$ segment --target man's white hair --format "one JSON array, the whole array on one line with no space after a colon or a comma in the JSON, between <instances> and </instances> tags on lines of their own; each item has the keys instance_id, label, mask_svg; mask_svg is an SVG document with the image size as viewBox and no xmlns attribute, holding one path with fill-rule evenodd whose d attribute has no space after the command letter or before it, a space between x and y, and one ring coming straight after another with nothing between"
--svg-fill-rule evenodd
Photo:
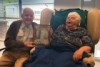
<instances>
[{"instance_id":1,"label":"man's white hair","mask_svg":"<svg viewBox=\"0 0 100 67\"><path fill-rule=\"evenodd\" d=\"M79 19L79 24L80 26L81 19L80 15L76 12L70 12L68 15L68 16L73 15L75 15L77 19L78 21Z\"/></svg>"}]
</instances>

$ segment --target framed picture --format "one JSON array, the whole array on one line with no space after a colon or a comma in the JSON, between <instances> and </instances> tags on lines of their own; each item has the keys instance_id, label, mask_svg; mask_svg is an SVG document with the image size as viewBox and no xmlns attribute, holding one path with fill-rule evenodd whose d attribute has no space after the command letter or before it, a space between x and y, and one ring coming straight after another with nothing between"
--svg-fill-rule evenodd
<instances>
[{"instance_id":1,"label":"framed picture","mask_svg":"<svg viewBox=\"0 0 100 67\"><path fill-rule=\"evenodd\" d=\"M39 27L37 29L36 34L36 38L34 42L37 44L39 44L42 45L40 44L44 45L48 45L49 43L49 34L50 26L48 25L39 25Z\"/></svg>"}]
</instances>

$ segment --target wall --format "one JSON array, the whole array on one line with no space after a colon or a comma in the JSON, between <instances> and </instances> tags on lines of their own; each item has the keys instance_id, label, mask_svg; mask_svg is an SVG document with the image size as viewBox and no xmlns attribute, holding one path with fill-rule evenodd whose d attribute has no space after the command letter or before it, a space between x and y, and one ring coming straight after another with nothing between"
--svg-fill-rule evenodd
<instances>
[{"instance_id":1,"label":"wall","mask_svg":"<svg viewBox=\"0 0 100 67\"><path fill-rule=\"evenodd\" d=\"M90 9L96 8L100 8L100 3L99 5L100 1L100 0L55 0L54 3L54 8L58 10L61 9L74 8L80 8L89 10Z\"/></svg>"},{"instance_id":2,"label":"wall","mask_svg":"<svg viewBox=\"0 0 100 67\"><path fill-rule=\"evenodd\" d=\"M95 7L100 8L100 0L95 0Z\"/></svg>"},{"instance_id":3,"label":"wall","mask_svg":"<svg viewBox=\"0 0 100 67\"><path fill-rule=\"evenodd\" d=\"M95 2L94 4L95 0L82 0L82 9L88 9L86 10L91 9L95 7Z\"/></svg>"},{"instance_id":4,"label":"wall","mask_svg":"<svg viewBox=\"0 0 100 67\"><path fill-rule=\"evenodd\" d=\"M96 8L100 8L100 3L99 5L100 1L100 0L82 0L82 9L87 9L87 10Z\"/></svg>"},{"instance_id":5,"label":"wall","mask_svg":"<svg viewBox=\"0 0 100 67\"><path fill-rule=\"evenodd\" d=\"M54 3L54 8L58 10L61 9L74 8L81 8L81 0L55 0Z\"/></svg>"}]
</instances>

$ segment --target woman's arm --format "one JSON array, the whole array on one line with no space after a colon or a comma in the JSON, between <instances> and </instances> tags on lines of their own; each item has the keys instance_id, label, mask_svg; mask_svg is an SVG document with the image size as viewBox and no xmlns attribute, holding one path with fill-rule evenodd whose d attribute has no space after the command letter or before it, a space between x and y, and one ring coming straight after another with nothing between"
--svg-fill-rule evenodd
<instances>
[{"instance_id":1,"label":"woman's arm","mask_svg":"<svg viewBox=\"0 0 100 67\"><path fill-rule=\"evenodd\" d=\"M75 61L79 61L77 60L82 59L83 53L83 52L90 53L91 51L91 47L89 46L82 46L82 47L75 51L73 55L73 60Z\"/></svg>"},{"instance_id":2,"label":"woman's arm","mask_svg":"<svg viewBox=\"0 0 100 67\"><path fill-rule=\"evenodd\" d=\"M74 52L73 57L74 60L77 61L80 59L82 59L83 53L84 52L89 53L93 51L94 44L93 44L91 36L88 34L86 30L83 30L83 34L84 34L81 38L81 39L83 46L82 46L77 50Z\"/></svg>"}]
</instances>

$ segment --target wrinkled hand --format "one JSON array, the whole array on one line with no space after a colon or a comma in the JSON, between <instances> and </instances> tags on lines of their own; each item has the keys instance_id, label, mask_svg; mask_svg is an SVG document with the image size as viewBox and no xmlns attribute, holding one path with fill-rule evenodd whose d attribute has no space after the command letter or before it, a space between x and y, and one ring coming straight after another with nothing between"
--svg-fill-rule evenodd
<instances>
[{"instance_id":1,"label":"wrinkled hand","mask_svg":"<svg viewBox=\"0 0 100 67\"><path fill-rule=\"evenodd\" d=\"M35 47L35 43L33 42L24 42L24 45L27 47L31 47L29 48Z\"/></svg>"},{"instance_id":2,"label":"wrinkled hand","mask_svg":"<svg viewBox=\"0 0 100 67\"><path fill-rule=\"evenodd\" d=\"M73 60L76 61L80 60L81 59L82 59L83 52L85 52L90 53L91 49L91 47L89 46L84 46L74 52L73 56Z\"/></svg>"},{"instance_id":3,"label":"wrinkled hand","mask_svg":"<svg viewBox=\"0 0 100 67\"><path fill-rule=\"evenodd\" d=\"M83 58L82 57L84 51L81 49L77 50L76 50L73 55L73 60L75 61L77 61Z\"/></svg>"}]
</instances>

